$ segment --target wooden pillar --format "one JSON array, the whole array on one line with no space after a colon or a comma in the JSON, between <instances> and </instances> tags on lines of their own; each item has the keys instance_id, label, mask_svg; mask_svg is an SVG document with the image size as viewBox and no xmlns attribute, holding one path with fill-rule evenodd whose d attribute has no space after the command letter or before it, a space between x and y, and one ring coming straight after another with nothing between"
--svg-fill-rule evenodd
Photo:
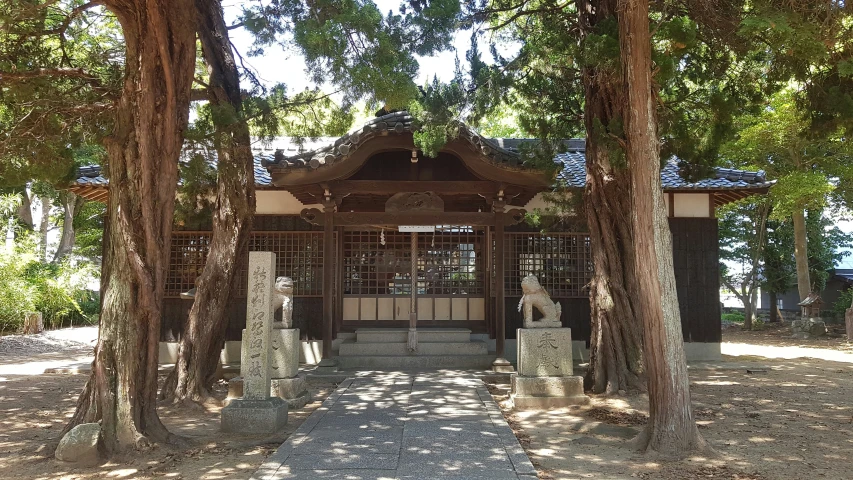
<instances>
[{"instance_id":1,"label":"wooden pillar","mask_svg":"<svg viewBox=\"0 0 853 480\"><path fill-rule=\"evenodd\" d=\"M506 335L505 302L505 229L505 202L501 196L493 202L493 211L495 215L495 260L494 264L495 280L495 320L496 358L493 364L493 370L497 372L510 372L514 369L505 357L505 339Z\"/></svg>"},{"instance_id":2,"label":"wooden pillar","mask_svg":"<svg viewBox=\"0 0 853 480\"><path fill-rule=\"evenodd\" d=\"M337 364L332 359L332 342L334 318L334 289L335 277L334 273L335 259L334 224L335 201L329 196L325 197L324 205L323 268L323 299L322 360L319 366L333 366Z\"/></svg>"},{"instance_id":3,"label":"wooden pillar","mask_svg":"<svg viewBox=\"0 0 853 480\"><path fill-rule=\"evenodd\" d=\"M418 232L410 232L411 263L410 270L411 282L410 309L409 330L407 344L407 349L411 352L416 352L418 343L417 338L417 295L418 267L417 263L418 255Z\"/></svg>"},{"instance_id":4,"label":"wooden pillar","mask_svg":"<svg viewBox=\"0 0 853 480\"><path fill-rule=\"evenodd\" d=\"M481 249L482 253L484 270L484 302L487 330L490 336L494 335L495 330L494 325L494 318L492 312L492 295L491 297L492 283L493 256L494 254L491 227L487 226L484 232L484 243Z\"/></svg>"},{"instance_id":5,"label":"wooden pillar","mask_svg":"<svg viewBox=\"0 0 853 480\"><path fill-rule=\"evenodd\" d=\"M334 310L335 326L333 338L337 338L338 334L342 328L343 293L344 279L344 231L343 227L335 227L337 241L336 256L336 278L335 283L338 287L335 291L335 302Z\"/></svg>"}]
</instances>

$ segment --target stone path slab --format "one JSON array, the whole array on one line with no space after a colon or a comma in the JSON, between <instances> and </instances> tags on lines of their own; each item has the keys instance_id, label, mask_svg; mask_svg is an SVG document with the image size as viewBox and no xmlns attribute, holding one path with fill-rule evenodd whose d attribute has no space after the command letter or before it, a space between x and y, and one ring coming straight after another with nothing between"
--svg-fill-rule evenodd
<instances>
[{"instance_id":1,"label":"stone path slab","mask_svg":"<svg viewBox=\"0 0 853 480\"><path fill-rule=\"evenodd\" d=\"M393 373L347 379L323 403L254 474L253 480L310 480L317 479L386 480L451 478L471 480L536 479L536 471L497 406L481 381L473 376L443 373Z\"/></svg>"}]
</instances>

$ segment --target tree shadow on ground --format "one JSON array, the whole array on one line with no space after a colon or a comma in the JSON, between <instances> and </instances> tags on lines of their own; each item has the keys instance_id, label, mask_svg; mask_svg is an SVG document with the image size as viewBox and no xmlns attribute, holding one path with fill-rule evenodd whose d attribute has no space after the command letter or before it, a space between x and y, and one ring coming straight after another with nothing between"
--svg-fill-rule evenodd
<instances>
[{"instance_id":1,"label":"tree shadow on ground","mask_svg":"<svg viewBox=\"0 0 853 480\"><path fill-rule=\"evenodd\" d=\"M771 359L738 357L726 362L690 369L694 414L701 433L717 452L715 458L693 457L680 461L669 461L633 452L630 440L642 427L649 409L646 396L612 397L593 396L591 405L545 412L520 412L511 410L508 400L508 386L492 385L492 391L540 473L540 478L674 479L726 479L749 480L823 478L851 478L845 462L853 445L853 364L812 359ZM759 363L762 368L751 367L751 374L740 365L747 360Z\"/></svg>"},{"instance_id":2,"label":"tree shadow on ground","mask_svg":"<svg viewBox=\"0 0 853 480\"><path fill-rule=\"evenodd\" d=\"M166 425L173 432L190 438L192 445L183 449L157 445L115 456L97 467L87 468L74 468L53 458L53 452L59 441L59 434L74 411L77 398L89 375L71 375L52 374L32 375L5 375L0 376L0 477L11 480L22 479L34 480L61 479L130 478L136 479L166 478L206 479L249 478L261 464L321 403L337 385L327 381L307 381L313 402L300 409L290 411L286 428L273 436L264 438L219 432L219 406L191 407L163 403L157 410ZM227 395L227 383L221 382L214 388L214 395L221 400Z\"/></svg>"}]
</instances>

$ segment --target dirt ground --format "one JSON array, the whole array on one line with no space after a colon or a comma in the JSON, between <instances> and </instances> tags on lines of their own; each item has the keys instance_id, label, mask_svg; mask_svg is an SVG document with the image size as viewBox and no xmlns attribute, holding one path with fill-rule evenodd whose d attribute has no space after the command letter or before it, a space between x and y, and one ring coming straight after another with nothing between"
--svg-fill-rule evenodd
<instances>
[{"instance_id":1,"label":"dirt ground","mask_svg":"<svg viewBox=\"0 0 853 480\"><path fill-rule=\"evenodd\" d=\"M715 479L738 480L807 479L853 479L848 463L853 445L853 351L837 329L824 339L791 340L789 328L780 325L756 332L744 332L735 327L724 329L724 362L691 366L690 374L694 413L702 434L715 451L676 462L634 453L630 441L646 421L649 405L644 397L593 398L589 406L546 412L514 412L508 408L508 385L490 385L490 390L505 409L505 413L543 479ZM193 447L178 449L156 446L89 469L72 469L53 459L53 451L87 376L83 374L29 374L65 358L86 359L86 347L61 351L0 357L0 479L85 479L104 478L247 479L337 385L329 382L309 381L314 403L291 412L285 433L263 439L219 433L219 410L161 405L160 414L169 429L192 439ZM225 398L225 382L216 387L218 398Z\"/></svg>"},{"instance_id":2,"label":"dirt ground","mask_svg":"<svg viewBox=\"0 0 853 480\"><path fill-rule=\"evenodd\" d=\"M547 412L513 412L508 401L508 385L489 386L543 479L656 479L671 480L694 479L760 480L783 479L852 479L849 463L853 445L853 355L844 355L846 361L832 361L810 358L774 358L724 355L724 363L691 366L690 383L694 412L701 433L714 450L710 455L695 456L682 461L670 461L638 454L631 447L631 440L647 421L648 401L643 396L606 398L593 396L590 406ZM814 340L789 340L790 329L779 327L757 332L745 332L731 328L725 330L723 341L742 345L816 348L851 351L842 337Z\"/></svg>"},{"instance_id":3,"label":"dirt ground","mask_svg":"<svg viewBox=\"0 0 853 480\"><path fill-rule=\"evenodd\" d=\"M262 439L232 434L224 434L219 431L219 408L161 406L158 413L171 431L189 438L192 443L191 447L178 449L156 446L114 459L98 467L73 469L53 458L53 452L59 440L59 434L74 410L76 399L89 375L83 374L42 374L38 375L0 375L0 479L59 480L107 478L148 479L158 478L181 479L248 479L268 456L315 410L335 387L334 383L312 380L307 381L313 402L300 409L290 411L285 431L272 437ZM216 397L225 399L228 384L222 382L216 386ZM17 359L4 357L0 363L7 364ZM32 355L30 361L39 361L39 355Z\"/></svg>"}]
</instances>

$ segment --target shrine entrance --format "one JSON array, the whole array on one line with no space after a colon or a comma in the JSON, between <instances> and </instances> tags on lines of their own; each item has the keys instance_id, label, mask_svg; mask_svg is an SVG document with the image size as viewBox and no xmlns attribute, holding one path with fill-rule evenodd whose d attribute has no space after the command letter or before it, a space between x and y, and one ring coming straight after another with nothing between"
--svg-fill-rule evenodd
<instances>
[{"instance_id":1,"label":"shrine entrance","mask_svg":"<svg viewBox=\"0 0 853 480\"><path fill-rule=\"evenodd\" d=\"M422 227L416 232L406 232L406 227L394 227L365 230L347 230L343 231L342 266L342 324L348 328L371 327L395 327L408 326L414 312L418 327L464 327L476 331L485 331L487 287L485 280L488 267L487 227L465 226L450 226Z\"/></svg>"}]
</instances>

